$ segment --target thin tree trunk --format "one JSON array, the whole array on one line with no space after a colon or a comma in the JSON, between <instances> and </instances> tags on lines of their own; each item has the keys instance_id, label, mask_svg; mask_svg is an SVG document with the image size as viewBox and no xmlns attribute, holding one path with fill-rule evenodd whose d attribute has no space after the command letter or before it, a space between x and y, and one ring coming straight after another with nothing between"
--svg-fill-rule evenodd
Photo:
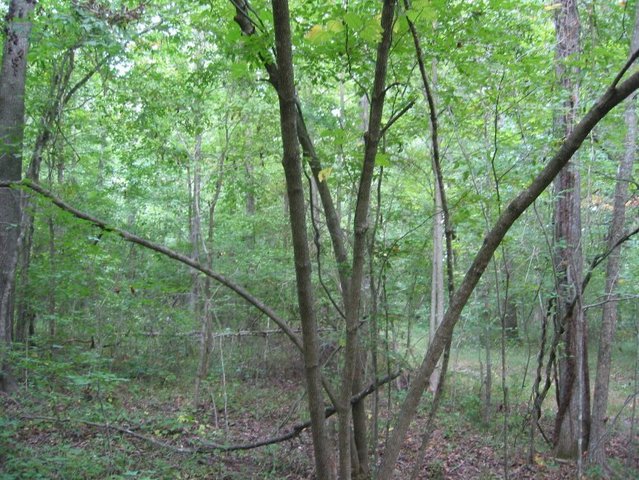
<instances>
[{"instance_id":1,"label":"thin tree trunk","mask_svg":"<svg viewBox=\"0 0 639 480\"><path fill-rule=\"evenodd\" d=\"M319 339L315 314L311 274L311 264L306 229L305 197L303 189L301 159L297 135L297 110L295 90L289 8L287 0L272 0L274 26L276 43L277 65L279 72L278 93L280 112L280 121L283 146L283 164L286 180L295 263L297 292L303 335L305 375L307 384L309 408L317 478L321 480L334 478L334 474L330 448L326 436L324 416L324 406L319 359Z\"/></svg>"},{"instance_id":2,"label":"thin tree trunk","mask_svg":"<svg viewBox=\"0 0 639 480\"><path fill-rule=\"evenodd\" d=\"M35 0L11 0L6 18L6 33L0 75L0 169L0 181L20 181L22 174L22 154L24 134L24 101L29 40L32 25L29 18L35 6ZM14 308L15 276L18 252L18 242L20 231L20 191L8 188L0 188L0 266L0 391L8 391L16 388L6 360L6 350L11 346L13 324Z\"/></svg>"},{"instance_id":3,"label":"thin tree trunk","mask_svg":"<svg viewBox=\"0 0 639 480\"><path fill-rule=\"evenodd\" d=\"M433 218L433 228L432 237L433 241L432 258L431 285L431 306L430 315L429 344L433 340L435 332L443 320L445 304L444 291L443 261L444 255L443 243L444 231L444 215L442 209L441 193L439 183L435 180L435 191L434 200L435 214ZM440 379L440 373L439 369L435 369L431 376L429 389L434 392L437 390Z\"/></svg>"},{"instance_id":4,"label":"thin tree trunk","mask_svg":"<svg viewBox=\"0 0 639 480\"><path fill-rule=\"evenodd\" d=\"M204 283L202 294L204 303L202 308L200 350L194 397L194 403L197 407L200 401L200 397L201 383L207 378L209 367L209 360L213 345L213 320L211 282L210 276L206 276ZM229 137L228 124L225 127L225 144L224 149L220 155L217 168L217 177L215 188L214 195L209 204L208 237L206 242L202 241L202 249L204 250L208 269L212 268L213 264L213 239L215 228L215 211L220 195L222 187L224 175L224 167L229 141Z\"/></svg>"},{"instance_id":5,"label":"thin tree trunk","mask_svg":"<svg viewBox=\"0 0 639 480\"><path fill-rule=\"evenodd\" d=\"M559 373L557 389L558 409L553 440L556 454L561 457L578 458L583 449L587 448L589 423L589 399L585 321L580 299L561 328L564 332L564 353L559 362ZM576 292L580 292L583 276L583 263L581 241L581 217L580 174L577 166L572 160L559 174L555 182L554 242L555 246L554 261L557 274L558 318L563 318ZM566 63L579 54L579 43L580 25L576 0L562 0L556 19L556 73L564 95L568 96L563 105L563 111L557 122L560 135L569 135L574 128L579 96L576 70L567 68Z\"/></svg>"},{"instance_id":6,"label":"thin tree trunk","mask_svg":"<svg viewBox=\"0 0 639 480\"><path fill-rule=\"evenodd\" d=\"M55 232L55 225L52 217L50 215L47 219L48 230L49 234L49 270L53 278L49 285L47 293L48 307L48 330L51 337L55 336L57 331L56 318L56 288L57 280L55 279L56 273L56 255ZM33 319L29 326L29 334L33 335Z\"/></svg>"},{"instance_id":7,"label":"thin tree trunk","mask_svg":"<svg viewBox=\"0 0 639 480\"><path fill-rule=\"evenodd\" d=\"M361 348L359 336L359 312L366 252L366 242L369 224L369 211L372 180L381 132L381 123L384 104L386 75L392 37L392 28L396 4L396 0L384 0L381 16L382 37L378 45L369 119L369 127L364 136L364 159L355 209L354 226L353 261L351 270L349 292L345 305L346 323L346 339L338 413L338 433L340 468L340 479L345 480L351 479L350 446L350 417L351 409L350 398L352 394L354 381L356 377L355 373ZM355 420L358 426L365 426L365 421ZM358 448L366 449L366 442L362 441ZM355 472L359 475L367 475L367 472Z\"/></svg>"},{"instance_id":8,"label":"thin tree trunk","mask_svg":"<svg viewBox=\"0 0 639 480\"><path fill-rule=\"evenodd\" d=\"M428 79L423 53L417 30L413 22L406 16L413 41L423 87L423 92L429 108L432 152L432 165L435 178L435 203L436 215L434 219L435 225L439 224L438 231L433 231L433 264L437 263L437 273L433 275L432 290L441 293L431 300L431 327L429 331L429 349L435 340L435 333L443 321L445 305L443 294L443 263L442 234L444 235L446 250L446 273L448 298L451 302L455 291L454 270L454 261L452 243L454 233L449 213L440 155L439 132L435 95ZM430 439L434 420L442 398L446 375L449 362L452 336L444 341L443 359L441 365L440 373L436 374L436 365L431 372L429 382L436 380L436 385L432 388L434 395L426 426L422 435L422 441L417 459L415 463L411 477L415 479L419 475L428 443ZM435 87L437 80L436 61L433 61L432 82ZM409 11L410 7L409 0L404 0L404 8ZM433 312L436 325L433 325Z\"/></svg>"},{"instance_id":9,"label":"thin tree trunk","mask_svg":"<svg viewBox=\"0 0 639 480\"><path fill-rule=\"evenodd\" d=\"M605 291L608 300L603 306L601 331L599 337L599 346L596 378L594 391L591 432L589 454L589 461L605 468L606 458L605 448L607 443L605 419L607 410L611 360L611 353L616 327L618 303L615 291L617 284L620 267L621 248L616 248L609 256L606 270ZM632 95L627 101L624 119L627 129L625 141L625 152L621 160L617 174L612 219L608 234L608 249L612 249L623 234L625 219L625 205L628 198L628 183L631 177L636 154L637 132L636 95ZM639 48L639 3L637 3L635 14L635 25L630 50L630 56Z\"/></svg>"},{"instance_id":10,"label":"thin tree trunk","mask_svg":"<svg viewBox=\"0 0 639 480\"><path fill-rule=\"evenodd\" d=\"M210 323L204 303L208 300L203 298L203 280L198 271L192 268L191 275L191 291L189 297L189 301L191 312L195 318L200 320L202 333L200 341L200 350L198 366L196 375L193 402L195 407L199 406L201 384L206 377L207 373L208 358L210 349ZM189 156L190 163L189 174L190 205L189 232L191 251L191 258L198 262L202 260L200 251L202 243L201 188L201 162L202 158L201 151L202 136L199 132L195 138L195 144L193 154Z\"/></svg>"}]
</instances>

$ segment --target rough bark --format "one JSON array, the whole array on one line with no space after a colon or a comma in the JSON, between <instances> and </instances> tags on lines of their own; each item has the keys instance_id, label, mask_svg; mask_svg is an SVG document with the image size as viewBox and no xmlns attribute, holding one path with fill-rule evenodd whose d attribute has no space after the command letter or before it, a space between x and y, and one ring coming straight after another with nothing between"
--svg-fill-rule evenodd
<instances>
[{"instance_id":1,"label":"rough bark","mask_svg":"<svg viewBox=\"0 0 639 480\"><path fill-rule=\"evenodd\" d=\"M297 135L297 105L295 92L289 8L287 0L272 0L277 59L277 66L279 71L278 96L280 111L280 121L283 149L283 164L286 180L295 264L297 292L303 334L305 375L307 386L309 408L317 477L321 480L334 478L331 455L325 429L323 397L319 356L319 341L314 307L310 257L307 238L305 203L302 178L301 158Z\"/></svg>"},{"instance_id":2,"label":"rough bark","mask_svg":"<svg viewBox=\"0 0 639 480\"><path fill-rule=\"evenodd\" d=\"M605 284L606 302L603 306L601 331L599 337L599 346L596 377L594 391L589 456L589 461L604 467L606 463L606 435L607 431L605 421L608 402L608 393L611 363L611 351L615 334L617 318L618 298L615 292L619 276L621 254L620 249L614 247L623 235L625 219L625 205L628 198L628 182L631 177L636 154L637 136L636 96L634 93L627 101L624 118L626 126L625 151L618 167L611 224L608 233L608 249L613 250L608 258ZM631 55L639 49L639 3L637 3L635 14L635 25L630 50Z\"/></svg>"},{"instance_id":3,"label":"rough bark","mask_svg":"<svg viewBox=\"0 0 639 480\"><path fill-rule=\"evenodd\" d=\"M22 174L22 153L24 133L24 101L27 60L31 23L29 18L35 6L36 0L11 0L6 18L6 33L0 75L0 181L20 181ZM12 390L15 386L5 359L6 349L10 347L12 337L14 306L14 289L20 227L20 191L7 188L0 188L0 264L0 390Z\"/></svg>"},{"instance_id":4,"label":"rough bark","mask_svg":"<svg viewBox=\"0 0 639 480\"><path fill-rule=\"evenodd\" d=\"M561 457L575 458L587 447L589 423L589 397L586 346L586 329L580 297L578 303L560 327L564 330L563 353L560 359L557 392L558 409L553 440L556 454ZM562 170L555 181L554 241L555 245L554 259L558 300L557 305L559 318L564 318L569 305L580 290L583 277L583 261L581 243L581 217L580 172L575 162L571 161ZM557 119L558 132L563 136L571 133L575 124L579 96L576 78L578 71L566 65L579 54L580 24L576 0L562 0L555 20L556 28L556 72L563 95L568 97L563 104L563 110Z\"/></svg>"},{"instance_id":5,"label":"rough bark","mask_svg":"<svg viewBox=\"0 0 639 480\"><path fill-rule=\"evenodd\" d=\"M562 143L559 149L528 187L516 196L503 211L492 228L486 236L459 288L455 291L442 323L435 334L434 339L412 381L403 404L395 421L378 474L378 480L386 480L390 479L408 429L414 417L419 402L433 370L447 343L452 336L453 330L460 317L462 311L496 250L510 228L521 215L549 185L571 158L596 125L617 105L639 88L639 73L632 74L626 81L619 83L622 77L631 66L630 60L618 74L611 85Z\"/></svg>"}]
</instances>

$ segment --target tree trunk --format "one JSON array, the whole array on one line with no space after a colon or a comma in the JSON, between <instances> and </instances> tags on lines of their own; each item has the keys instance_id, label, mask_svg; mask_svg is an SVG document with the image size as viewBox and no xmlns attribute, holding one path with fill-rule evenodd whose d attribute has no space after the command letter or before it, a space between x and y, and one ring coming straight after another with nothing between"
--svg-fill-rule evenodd
<instances>
[{"instance_id":1,"label":"tree trunk","mask_svg":"<svg viewBox=\"0 0 639 480\"><path fill-rule=\"evenodd\" d=\"M608 300L603 306L601 331L599 338L599 346L596 377L594 392L589 457L589 461L604 467L606 463L605 447L607 443L605 422L608 400L608 392L611 363L611 351L615 333L617 317L617 297L615 293L620 267L620 248L616 248L609 256L606 270L605 291ZM636 95L632 95L627 102L624 118L627 130L625 140L625 152L619 166L617 174L612 219L608 233L608 250L612 249L623 234L625 219L625 205L628 198L628 183L631 177L636 153L637 128ZM639 48L639 3L637 3L635 15L635 25L630 50L630 56Z\"/></svg>"},{"instance_id":2,"label":"tree trunk","mask_svg":"<svg viewBox=\"0 0 639 480\"><path fill-rule=\"evenodd\" d=\"M444 252L443 248L444 226L444 222L440 189L438 181L435 181L435 193L434 198L435 214L433 218L433 231L432 236L433 240L431 282L431 306L430 315L429 344L433 340L435 332L443 320L445 303L443 264ZM437 390L440 379L440 374L439 369L435 369L431 375L429 388L433 393Z\"/></svg>"},{"instance_id":3,"label":"tree trunk","mask_svg":"<svg viewBox=\"0 0 639 480\"><path fill-rule=\"evenodd\" d=\"M210 277L206 276L203 287L202 292L203 301L201 315L201 330L200 349L194 396L194 405L197 407L200 401L201 385L208 375L210 354L213 348L213 319L211 283ZM221 191L224 175L224 165L229 142L229 135L228 128L226 128L225 137L225 146L223 151L219 157L214 195L209 204L208 233L208 237L206 243L202 242L202 249L205 255L208 269L212 268L213 262L213 244L215 212ZM201 154L198 147L197 154L198 154L197 161L201 161ZM199 209L201 199L198 203L198 215L200 214ZM198 187L198 195L201 189ZM199 224L201 228L201 220Z\"/></svg>"},{"instance_id":4,"label":"tree trunk","mask_svg":"<svg viewBox=\"0 0 639 480\"><path fill-rule=\"evenodd\" d=\"M562 169L555 181L554 241L555 245L554 259L558 300L558 318L564 319L564 324L557 327L564 330L564 352L559 362L559 373L557 389L558 412L555 420L554 445L556 454L561 457L576 458L587 448L589 423L589 399L585 319L580 297L570 316L564 317L576 294L580 295L583 273L583 263L581 243L581 218L580 175L577 165L572 161ZM556 50L556 73L564 95L568 96L563 105L563 111L557 121L558 131L563 136L568 136L573 132L578 105L578 86L575 80L578 72L566 67L566 63L579 54L579 43L580 25L576 0L562 0L555 20L557 45Z\"/></svg>"},{"instance_id":5,"label":"tree trunk","mask_svg":"<svg viewBox=\"0 0 639 480\"><path fill-rule=\"evenodd\" d=\"M0 181L20 181L22 174L22 153L24 133L24 101L27 59L31 24L29 17L35 6L35 0L11 0L6 18L6 32L0 76L0 170ZM15 276L20 228L20 192L9 188L0 188L0 275L0 391L9 391L15 387L5 355L12 342Z\"/></svg>"},{"instance_id":6,"label":"tree trunk","mask_svg":"<svg viewBox=\"0 0 639 480\"><path fill-rule=\"evenodd\" d=\"M195 138L195 145L193 155L189 154L189 184L190 202L189 237L191 249L191 258L197 262L201 262L202 230L201 225L202 221L201 210L201 150L202 134L197 134ZM196 408L199 404L201 384L206 377L210 347L210 323L204 307L203 298L203 280L198 270L192 269L191 274L191 291L189 297L189 306L194 318L199 319L201 324L200 353L195 383L193 404Z\"/></svg>"},{"instance_id":7,"label":"tree trunk","mask_svg":"<svg viewBox=\"0 0 639 480\"><path fill-rule=\"evenodd\" d=\"M303 336L305 372L317 478L321 480L334 478L332 457L325 430L324 407L319 360L319 342L312 290L310 255L307 238L305 203L302 178L301 159L297 135L297 111L292 58L292 46L288 0L272 0L276 45L277 67L279 71L278 94L280 113L280 121L283 149L283 164L286 180L295 264L297 292Z\"/></svg>"},{"instance_id":8,"label":"tree trunk","mask_svg":"<svg viewBox=\"0 0 639 480\"><path fill-rule=\"evenodd\" d=\"M350 400L356 378L355 372L360 354L361 346L359 336L359 310L362 291L363 275L366 253L366 243L369 224L368 216L369 212L372 181L376 157L381 134L381 124L384 105L386 75L392 37L392 27L396 4L396 0L384 0L381 17L382 36L377 48L377 52L369 118L369 127L364 136L364 160L359 182L359 187L355 209L354 224L353 256L349 287L345 305L346 325L346 340L338 412L338 429L340 469L340 480L347 480L351 478L350 446L350 436L351 428L350 421L351 405ZM355 419L355 425L365 426L365 419ZM365 441L357 447L365 450ZM357 475L368 475L368 472L360 471ZM360 409L359 416L363 413Z\"/></svg>"}]
</instances>

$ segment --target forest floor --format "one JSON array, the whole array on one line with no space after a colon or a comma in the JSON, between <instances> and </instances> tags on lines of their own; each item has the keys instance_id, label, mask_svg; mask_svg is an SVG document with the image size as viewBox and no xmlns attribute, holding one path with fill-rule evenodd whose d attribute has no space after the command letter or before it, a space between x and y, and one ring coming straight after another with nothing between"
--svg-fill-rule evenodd
<instances>
[{"instance_id":1,"label":"forest floor","mask_svg":"<svg viewBox=\"0 0 639 480\"><path fill-rule=\"evenodd\" d=\"M275 445L242 452L179 453L178 449L195 449L203 438L221 444L247 444L275 435L275 426L285 422L290 414L288 404L264 410L263 405L253 411L226 408L230 442L218 434L226 429L223 409L217 410L217 429L215 411L211 406L192 411L179 394L168 400L142 395L143 388L131 394L122 387L103 400L92 398L89 390L73 401L46 405L24 392L16 397L2 397L4 453L0 453L0 479L75 478L183 478L240 479L255 478L312 479L310 437L307 432L295 439ZM504 478L503 444L499 425L482 426L447 409L441 412L425 455L425 461L418 478L445 479L477 479ZM535 454L533 463L528 462L528 448L521 428L511 428L508 457L508 477L514 479L559 479L575 477L575 464L556 461L546 448ZM629 435L620 434L612 438L608 452L619 478L639 478L639 455L631 448ZM407 440L397 466L397 478L410 478L420 446L424 417L419 416ZM277 386L281 397L294 397L298 389L284 383ZM587 471L589 478L598 478L597 471ZM104 414L113 420L106 422ZM254 384L244 388L256 389Z\"/></svg>"},{"instance_id":2,"label":"forest floor","mask_svg":"<svg viewBox=\"0 0 639 480\"><path fill-rule=\"evenodd\" d=\"M216 447L248 444L287 433L302 418L306 400L300 373L262 370L260 375L233 374L229 371L222 391L218 384L206 386L210 395L204 406L197 409L192 408L189 389L172 377L162 381L146 378L130 378L99 369L81 373L52 362L31 367L30 376L17 393L11 396L0 396L0 480L37 479L312 479L312 450L308 430L290 440L254 449L224 452ZM507 459L508 479L552 479L575 478L576 465L554 458L537 432L533 461L529 462L529 429L525 425L526 402L514 403L508 413L508 451L504 453L503 430L504 413L496 394L487 420L477 390L464 381L469 369L462 357L452 365L450 388L437 418L418 479L482 479L505 478L504 455ZM612 478L639 478L639 439L636 432L632 442L627 423L618 421L608 448ZM409 479L416 461L429 406L427 397L408 436L396 468L396 478ZM389 424L388 406L395 408L406 392L395 385L380 392L380 439ZM552 432L552 412L547 412L541 421L545 432ZM584 467L585 478L602 478L599 471ZM329 432L334 435L335 423L334 418L329 423Z\"/></svg>"}]
</instances>

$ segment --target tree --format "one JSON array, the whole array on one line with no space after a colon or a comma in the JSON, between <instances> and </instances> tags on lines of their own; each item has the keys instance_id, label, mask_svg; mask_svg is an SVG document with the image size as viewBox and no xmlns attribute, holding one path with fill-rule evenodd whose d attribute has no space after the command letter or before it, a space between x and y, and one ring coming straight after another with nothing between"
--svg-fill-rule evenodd
<instances>
[{"instance_id":1,"label":"tree","mask_svg":"<svg viewBox=\"0 0 639 480\"><path fill-rule=\"evenodd\" d=\"M623 156L621 157L617 173L612 216L608 229L607 244L610 253L607 264L605 282L605 301L602 313L602 323L599 338L599 346L596 377L594 390L591 431L589 442L589 461L602 466L606 466L606 454L605 449L607 443L606 411L607 412L612 347L614 342L618 311L618 296L615 291L619 280L621 253L617 244L624 234L625 215L628 198L628 187L636 155L637 131L636 93L627 100L624 116L626 131ZM635 10L635 23L630 48L630 57L634 56L639 49L639 1Z\"/></svg>"},{"instance_id":2,"label":"tree","mask_svg":"<svg viewBox=\"0 0 639 480\"><path fill-rule=\"evenodd\" d=\"M265 2L256 0L253 9L245 1L188 3L158 1L140 27L159 17L164 25L148 37L134 41L87 84L87 94L56 125L63 150L45 154L42 179L54 172L59 159L65 166L65 183L53 186L68 204L27 180L23 184L46 196L32 201L56 229L56 271L49 269L46 225L35 221L30 293L27 297L37 315L47 314L46 294L56 296L57 358L67 358L67 345L96 336L94 354L113 361L113 370L128 376L129 365L169 370L179 377L199 360L194 399L214 402L220 388L210 381L211 399L196 387L206 381L211 336L223 338L233 329L274 321L303 356L304 377L291 376L289 393L306 387L306 405L292 434L311 425L317 477L335 477L334 456L339 453L340 477L388 478L407 465L396 458L442 354L442 377L423 433L428 435L445 376L446 355L457 322L469 303L462 325L475 327L478 297L471 294L502 240L521 243L521 250L502 243L506 290L513 278L506 252L528 254L531 243L534 249L527 267L533 281L515 291L524 299L532 282L543 277L552 262L535 254L540 244L534 222L526 216L510 231L518 217L547 188L601 119L639 85L637 74L620 82L631 61L589 113L566 137L555 156L551 156L549 92L555 82L546 74L553 61L552 53L537 47L555 43L551 26L555 8L542 9L519 22L516 2L509 0L468 5L463 2L416 1L397 10L393 2L350 1L345 4L273 0L274 23L267 19ZM443 165L436 159L439 143L432 143L437 213L442 212L444 229L433 237L439 252L438 292L448 266L449 306L410 385L401 412L396 407L399 396L391 395L373 413L374 420L397 414L393 428L373 428L372 445L367 433L367 406L359 386L400 365L412 366L415 345L426 337L424 325L414 326L412 350L406 354L401 336L428 307L429 284L423 252L432 246L424 227L432 223L431 199L426 206L424 191L431 191L429 155L423 139L429 115L433 141L439 119ZM300 368L298 352L245 349L240 335L224 359L234 363L225 381L267 378L274 362ZM421 107L417 100L428 87L422 52L414 63L420 40L429 58L438 58L437 101ZM587 77L595 87L608 82L610 58L596 58L597 73ZM178 267L136 247L124 253L118 236L183 263ZM452 288L452 245L458 267L471 266L457 293ZM340 441L328 441L331 431L323 418L337 411ZM220 152L225 171L223 191L216 184L214 158ZM222 139L222 119L236 123L240 134ZM25 354L35 359L49 338L39 336ZM209 199L216 208L215 245L211 246L213 220L204 213ZM213 298L219 332L213 332L206 300ZM29 124L25 144L37 143L38 121ZM69 205L81 203L107 220L102 221ZM247 183L253 184L254 207L247 216ZM36 73L48 56L41 50L34 50ZM362 104L368 112L364 136L358 127ZM85 3L99 9L117 4L119 0ZM40 95L26 107L38 118ZM207 291L213 279L232 289ZM367 450L383 453L379 470ZM78 218L56 213L45 198ZM370 203L375 204L375 228L369 228ZM189 194L181 181L187 167L191 185ZM333 348L326 366L320 347ZM280 208L285 182L287 190L286 213ZM237 294L258 310L242 309ZM453 238L449 215L454 219L458 235ZM495 259L495 286L502 286ZM208 409L188 411L199 419ZM531 30L515 28L531 20ZM229 20L234 11L241 30ZM411 22L424 30L419 38ZM217 272L233 272L233 281ZM264 381L272 394L278 387ZM202 341L198 360L196 337ZM495 309L488 297L486 311ZM273 25L277 37L271 49Z\"/></svg>"},{"instance_id":3,"label":"tree","mask_svg":"<svg viewBox=\"0 0 639 480\"><path fill-rule=\"evenodd\" d=\"M297 291L303 335L304 349L304 362L308 394L309 411L311 416L314 451L317 477L321 480L329 480L334 478L331 453L325 430L321 374L319 359L319 344L317 322L313 302L313 289L311 281L311 267L306 230L305 200L302 179L302 168L297 135L297 109L293 67L289 9L287 0L272 0L278 70L279 74L278 93L280 109L280 119L283 148L283 163L286 180L295 263Z\"/></svg>"},{"instance_id":4,"label":"tree","mask_svg":"<svg viewBox=\"0 0 639 480\"><path fill-rule=\"evenodd\" d=\"M31 25L30 16L36 4L36 0L11 0L6 18L6 31L0 76L0 181L20 181L22 174L22 159L23 151L26 71ZM5 357L7 348L11 346L13 324L15 277L20 229L21 196L19 191L6 188L0 188L0 249L3 253L0 259L0 390L11 390L13 384Z\"/></svg>"},{"instance_id":5,"label":"tree","mask_svg":"<svg viewBox=\"0 0 639 480\"><path fill-rule=\"evenodd\" d=\"M556 279L558 328L564 332L564 350L560 357L557 391L558 410L555 421L554 443L556 452L559 456L577 458L587 447L590 421L586 333L585 321L581 298L581 286L583 279L583 263L581 239L581 217L580 174L578 166L573 159L562 169L554 183L555 194L554 231L555 252L554 263ZM579 87L576 78L578 71L569 66L575 62L579 52L580 24L576 0L563 0L556 16L556 73L563 94L567 96L562 105L562 111L557 120L557 131L564 136L569 136L575 127L578 109ZM576 294L578 304L570 308Z\"/></svg>"}]
</instances>

